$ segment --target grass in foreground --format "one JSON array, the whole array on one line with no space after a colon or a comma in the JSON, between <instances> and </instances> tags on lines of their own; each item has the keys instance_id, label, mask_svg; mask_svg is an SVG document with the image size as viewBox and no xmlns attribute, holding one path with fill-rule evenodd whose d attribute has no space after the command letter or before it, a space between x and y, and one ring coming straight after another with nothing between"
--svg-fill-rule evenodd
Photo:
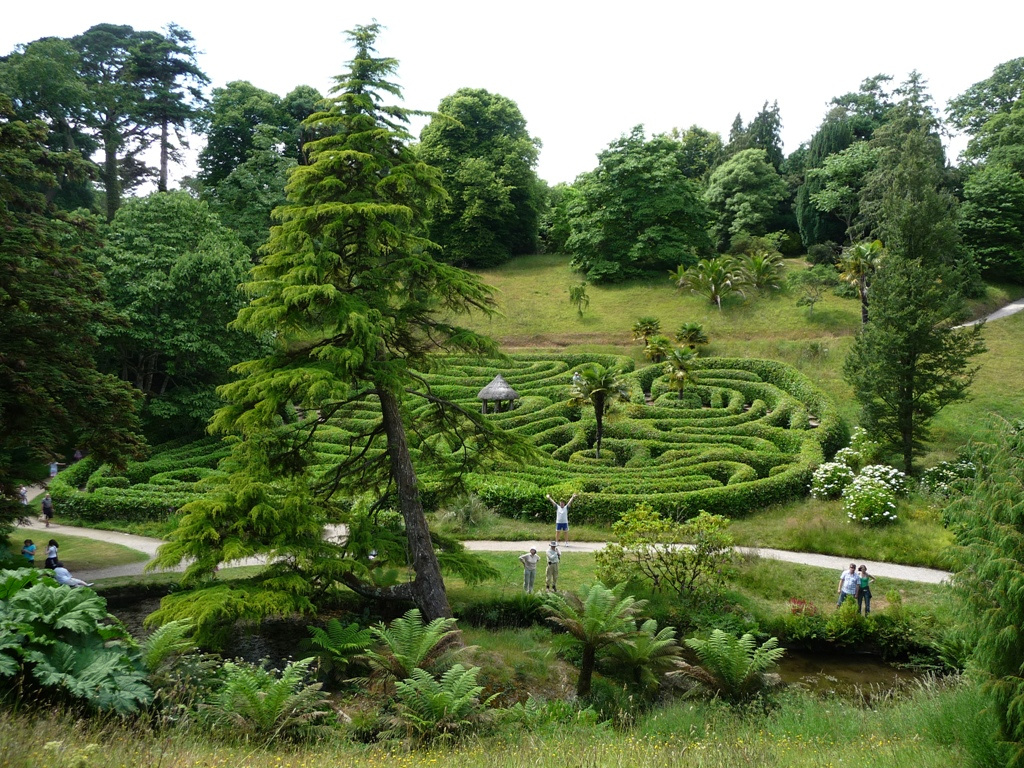
<instances>
[{"instance_id":1,"label":"grass in foreground","mask_svg":"<svg viewBox=\"0 0 1024 768\"><path fill-rule=\"evenodd\" d=\"M213 742L181 726L155 732L139 724L77 718L67 713L0 713L0 768L59 768L75 765L97 768L148 765L176 768L227 766L234 768L318 768L325 765L344 765L356 768L420 768L452 764L467 768L519 768L555 764L604 768L641 765L656 768L727 768L769 765L790 768L819 768L849 766L860 768L933 768L940 765L994 766L999 755L991 737L993 725L975 688L955 681L923 683L908 695L873 703L870 708L839 699L819 699L800 693L783 696L771 712L732 710L716 703L677 701L638 718L633 728L622 729L572 720L546 723L530 730L508 723L487 735L458 744L411 751L404 744L362 745L346 741L340 734L316 745L291 747L284 745L235 745Z\"/></svg>"}]
</instances>

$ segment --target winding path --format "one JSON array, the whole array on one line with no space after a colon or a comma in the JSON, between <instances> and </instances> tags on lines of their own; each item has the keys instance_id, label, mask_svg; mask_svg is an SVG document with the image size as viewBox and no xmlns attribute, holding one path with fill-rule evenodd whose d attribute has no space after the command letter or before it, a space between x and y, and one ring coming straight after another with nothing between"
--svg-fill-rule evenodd
<instances>
[{"instance_id":1,"label":"winding path","mask_svg":"<svg viewBox=\"0 0 1024 768\"><path fill-rule=\"evenodd\" d=\"M147 554L150 558L145 562L137 562L98 570L77 572L72 566L72 572L80 578L90 581L109 578L140 575L155 556L158 548L164 542L159 539L110 531L57 524L48 529L41 528L37 520L33 520L25 527L52 531L55 538L62 533L125 546ZM935 569L856 559L857 564L864 563L874 576L890 579L935 584L943 582L952 575L948 572ZM838 573L848 566L850 559L827 555L762 548L736 547L738 552L781 561L831 569ZM549 541L512 541L471 540L463 542L470 551L523 553L534 547L540 552L546 551ZM569 555L576 552L594 552L604 547L606 542L576 542L563 547L563 555ZM266 559L251 558L228 564L234 566L266 564ZM182 571L183 566L169 570Z\"/></svg>"}]
</instances>

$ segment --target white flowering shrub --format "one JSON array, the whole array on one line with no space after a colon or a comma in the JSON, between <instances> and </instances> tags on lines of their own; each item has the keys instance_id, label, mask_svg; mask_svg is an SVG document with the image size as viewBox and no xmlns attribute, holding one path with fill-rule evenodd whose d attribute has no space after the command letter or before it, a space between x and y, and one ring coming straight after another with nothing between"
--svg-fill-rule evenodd
<instances>
[{"instance_id":1,"label":"white flowering shrub","mask_svg":"<svg viewBox=\"0 0 1024 768\"><path fill-rule=\"evenodd\" d=\"M835 461L821 464L813 473L810 492L813 497L819 499L837 499L841 497L844 489L854 480L854 470L844 463Z\"/></svg>"},{"instance_id":2,"label":"white flowering shrub","mask_svg":"<svg viewBox=\"0 0 1024 768\"><path fill-rule=\"evenodd\" d=\"M859 475L873 478L886 484L897 496L902 495L906 492L906 474L892 466L877 464L865 466L860 472Z\"/></svg>"},{"instance_id":3,"label":"white flowering shrub","mask_svg":"<svg viewBox=\"0 0 1024 768\"><path fill-rule=\"evenodd\" d=\"M937 465L926 470L922 474L918 482L920 491L944 498L948 498L962 481L975 476L977 468L973 462L966 460L960 460L955 462L941 462Z\"/></svg>"},{"instance_id":4,"label":"white flowering shrub","mask_svg":"<svg viewBox=\"0 0 1024 768\"><path fill-rule=\"evenodd\" d=\"M877 526L896 522L896 494L885 482L867 475L859 475L843 491L843 509L850 521L865 525Z\"/></svg>"},{"instance_id":5,"label":"white flowering shrub","mask_svg":"<svg viewBox=\"0 0 1024 768\"><path fill-rule=\"evenodd\" d=\"M855 427L851 433L850 446L860 457L860 461L869 464L874 463L879 459L881 452L881 444L869 438L867 432L861 427Z\"/></svg>"},{"instance_id":6,"label":"white flowering shrub","mask_svg":"<svg viewBox=\"0 0 1024 768\"><path fill-rule=\"evenodd\" d=\"M851 447L845 447L836 452L832 462L843 464L855 472L860 467L861 461L861 454Z\"/></svg>"}]
</instances>

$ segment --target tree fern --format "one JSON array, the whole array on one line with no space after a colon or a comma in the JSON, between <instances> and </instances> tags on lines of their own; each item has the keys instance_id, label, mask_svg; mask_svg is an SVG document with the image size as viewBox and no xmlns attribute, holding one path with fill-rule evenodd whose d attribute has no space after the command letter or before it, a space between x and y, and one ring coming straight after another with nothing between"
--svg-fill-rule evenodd
<instances>
[{"instance_id":1,"label":"tree fern","mask_svg":"<svg viewBox=\"0 0 1024 768\"><path fill-rule=\"evenodd\" d=\"M330 619L324 628L309 626L311 637L300 644L300 649L313 651L313 656L317 661L322 672L339 682L344 681L354 666L364 660L364 656L373 639L372 631L361 627L355 622L345 625L336 619Z\"/></svg>"},{"instance_id":2,"label":"tree fern","mask_svg":"<svg viewBox=\"0 0 1024 768\"><path fill-rule=\"evenodd\" d=\"M490 717L488 706L498 694L483 701L479 699L484 687L475 684L479 669L475 667L466 668L460 664L456 664L436 678L423 669L413 669L409 678L395 683L397 703L393 722L396 728L404 728L407 734L419 742L441 739L449 740L475 727Z\"/></svg>"},{"instance_id":3,"label":"tree fern","mask_svg":"<svg viewBox=\"0 0 1024 768\"><path fill-rule=\"evenodd\" d=\"M747 700L761 692L768 686L767 672L776 665L785 653L785 649L778 647L778 639L773 637L758 647L753 636L749 633L736 637L716 628L707 639L687 639L685 644L695 651L701 662L700 667L679 661L677 674L696 680L717 695L729 701L736 702Z\"/></svg>"},{"instance_id":4,"label":"tree fern","mask_svg":"<svg viewBox=\"0 0 1024 768\"><path fill-rule=\"evenodd\" d=\"M379 650L366 652L367 657L377 676L385 680L401 680L411 677L414 670L419 668L429 672L443 670L450 665L453 654L462 650L453 644L459 633L455 628L456 620L451 618L438 618L424 625L419 609L411 609L402 617L393 620L390 626L378 625L371 629L374 636L383 646Z\"/></svg>"},{"instance_id":5,"label":"tree fern","mask_svg":"<svg viewBox=\"0 0 1024 768\"><path fill-rule=\"evenodd\" d=\"M681 650L676 638L676 629L670 625L658 630L656 620L648 618L628 640L610 645L603 660L602 669L609 674L622 679L641 695L651 694L659 687L662 676L675 668Z\"/></svg>"},{"instance_id":6,"label":"tree fern","mask_svg":"<svg viewBox=\"0 0 1024 768\"><path fill-rule=\"evenodd\" d=\"M268 742L279 739L306 740L327 733L334 714L319 683L307 684L305 681L312 658L291 663L278 675L261 667L226 662L223 667L225 682L214 698L202 708L210 725L229 727L232 733L249 740Z\"/></svg>"},{"instance_id":7,"label":"tree fern","mask_svg":"<svg viewBox=\"0 0 1024 768\"><path fill-rule=\"evenodd\" d=\"M159 627L142 643L140 648L142 664L149 673L153 673L172 657L191 651L196 647L192 637L193 625L190 621L182 619L169 622Z\"/></svg>"}]
</instances>

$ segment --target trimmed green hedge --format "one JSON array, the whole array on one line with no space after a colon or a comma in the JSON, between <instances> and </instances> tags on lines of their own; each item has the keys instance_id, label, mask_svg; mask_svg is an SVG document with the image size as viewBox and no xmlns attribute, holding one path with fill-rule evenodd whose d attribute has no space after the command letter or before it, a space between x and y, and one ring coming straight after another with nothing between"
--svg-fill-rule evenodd
<instances>
[{"instance_id":1,"label":"trimmed green hedge","mask_svg":"<svg viewBox=\"0 0 1024 768\"><path fill-rule=\"evenodd\" d=\"M530 355L491 361L462 358L437 358L435 370L423 376L435 394L452 398L467 408L479 409L476 393L499 372L522 395L516 408L487 418L534 443L542 454L532 466L496 466L485 475L467 477L467 486L498 512L513 517L549 517L552 512L544 494L562 497L579 493L572 511L573 521L611 522L642 500L664 514L685 518L704 510L737 518L754 509L806 494L812 469L848 442L848 433L833 403L801 373L779 362L749 359L701 358L696 363L698 382L686 391L682 400L669 390L663 363L635 369L631 360L621 356L579 353L563 355ZM162 446L146 461L131 463L119 474L86 459L60 474L50 489L64 510L84 519L151 520L166 516L203 492L202 482L218 473L217 465L229 452L223 440L208 438L193 443ZM606 417L601 459L595 456L596 423L592 408L569 404L572 372L590 361L624 369L630 402L616 405ZM309 446L317 460L328 467L351 450L354 436L380 419L371 403L355 409L352 418L321 425ZM424 506L434 508L449 494L428 471L420 471ZM647 406L644 392L650 392L656 401ZM412 414L423 406L412 403Z\"/></svg>"}]
</instances>

